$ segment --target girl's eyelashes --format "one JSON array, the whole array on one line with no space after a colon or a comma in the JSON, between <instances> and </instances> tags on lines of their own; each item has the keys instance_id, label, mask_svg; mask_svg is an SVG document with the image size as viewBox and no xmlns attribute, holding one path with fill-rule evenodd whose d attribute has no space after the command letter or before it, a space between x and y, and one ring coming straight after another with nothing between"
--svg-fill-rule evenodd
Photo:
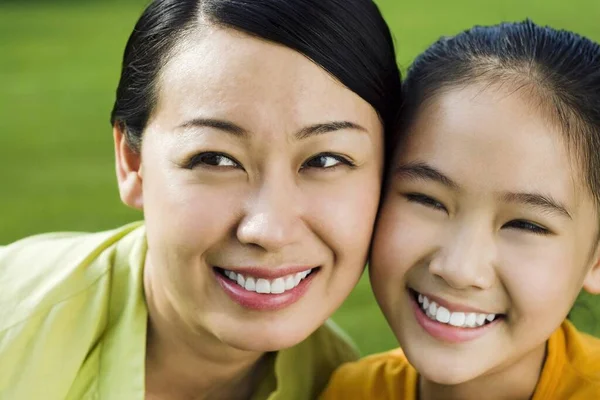
<instances>
[{"instance_id":1,"label":"girl's eyelashes","mask_svg":"<svg viewBox=\"0 0 600 400\"><path fill-rule=\"evenodd\" d=\"M301 166L301 170L308 169L332 169L344 165L351 167L355 167L356 165L353 161L346 157L338 154L330 153L321 153L317 155L310 158Z\"/></svg>"},{"instance_id":2,"label":"girl's eyelashes","mask_svg":"<svg viewBox=\"0 0 600 400\"><path fill-rule=\"evenodd\" d=\"M408 201L416 203L432 209L439 210L447 213L448 211L446 207L442 203L431 197L423 194L417 193L408 193L404 195Z\"/></svg>"},{"instance_id":3,"label":"girl's eyelashes","mask_svg":"<svg viewBox=\"0 0 600 400\"><path fill-rule=\"evenodd\" d=\"M538 235L551 235L553 232L541 225L524 219L517 219L508 222L502 227L505 228L523 231L527 233L532 233ZM416 203L432 209L438 210L448 213L447 209L443 204L432 197L419 193L408 193L403 196L410 202Z\"/></svg>"},{"instance_id":4,"label":"girl's eyelashes","mask_svg":"<svg viewBox=\"0 0 600 400\"><path fill-rule=\"evenodd\" d=\"M510 229L515 229L524 231L539 235L548 235L552 233L551 231L544 227L535 223L525 220L512 220L503 226Z\"/></svg>"},{"instance_id":5,"label":"girl's eyelashes","mask_svg":"<svg viewBox=\"0 0 600 400\"><path fill-rule=\"evenodd\" d=\"M216 168L225 168L229 169L234 168L241 168L241 164L232 157L223 153L219 152L203 152L192 156L185 164L185 168L192 169L199 166L201 167Z\"/></svg>"}]
</instances>

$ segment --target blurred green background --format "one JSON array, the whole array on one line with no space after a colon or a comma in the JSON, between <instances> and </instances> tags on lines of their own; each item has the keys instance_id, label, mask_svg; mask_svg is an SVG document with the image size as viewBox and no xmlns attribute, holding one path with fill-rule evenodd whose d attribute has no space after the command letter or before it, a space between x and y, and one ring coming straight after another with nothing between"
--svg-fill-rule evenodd
<instances>
[{"instance_id":1,"label":"blurred green background","mask_svg":"<svg viewBox=\"0 0 600 400\"><path fill-rule=\"evenodd\" d=\"M0 211L0 245L28 235L49 231L79 230L90 231L112 228L142 217L121 204L116 190L111 130L108 120L119 75L121 56L127 38L145 4L145 0L50 1L0 0ZM575 31L600 41L600 0L455 0L451 1L433 0L410 1L378 0L379 4L395 36L400 67L405 70L412 58L440 36L454 34L475 24L486 24L531 18L536 22ZM395 346L396 342L375 303L366 276L334 317L356 341L364 354L385 350ZM573 318L579 326L600 336L600 307L592 305L599 302L597 297L583 296L573 310Z\"/></svg>"}]
</instances>

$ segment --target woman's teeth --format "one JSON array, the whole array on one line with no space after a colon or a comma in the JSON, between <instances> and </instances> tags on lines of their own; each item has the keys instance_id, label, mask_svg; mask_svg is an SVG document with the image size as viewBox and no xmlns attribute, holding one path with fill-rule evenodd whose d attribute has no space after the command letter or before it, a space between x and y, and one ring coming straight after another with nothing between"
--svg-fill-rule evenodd
<instances>
[{"instance_id":1,"label":"woman's teeth","mask_svg":"<svg viewBox=\"0 0 600 400\"><path fill-rule=\"evenodd\" d=\"M491 322L496 318L496 314L473 313L453 312L439 305L422 294L418 294L417 300L421 308L424 312L426 316L435 321L457 327L470 328L475 328L483 326L486 322L486 321Z\"/></svg>"},{"instance_id":2,"label":"woman's teeth","mask_svg":"<svg viewBox=\"0 0 600 400\"><path fill-rule=\"evenodd\" d=\"M310 269L305 271L271 280L247 276L228 270L223 270L225 276L234 281L240 286L249 291L264 294L280 294L295 288L304 279L311 273L312 269Z\"/></svg>"}]
</instances>

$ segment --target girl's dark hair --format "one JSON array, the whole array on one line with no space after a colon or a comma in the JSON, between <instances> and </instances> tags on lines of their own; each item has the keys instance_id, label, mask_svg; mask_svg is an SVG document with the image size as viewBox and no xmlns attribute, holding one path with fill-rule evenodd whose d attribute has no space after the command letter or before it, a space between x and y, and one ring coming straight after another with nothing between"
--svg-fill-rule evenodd
<instances>
[{"instance_id":1,"label":"girl's dark hair","mask_svg":"<svg viewBox=\"0 0 600 400\"><path fill-rule=\"evenodd\" d=\"M453 37L441 38L417 58L409 69L403 86L404 102L401 113L401 135L410 125L423 105L434 97L449 90L475 84L508 86L516 91L528 91L529 99L565 132L567 145L572 148L591 193L600 208L600 45L572 32L539 26L527 20L519 23L506 23L485 27L477 26Z\"/></svg>"},{"instance_id":2,"label":"girl's dark hair","mask_svg":"<svg viewBox=\"0 0 600 400\"><path fill-rule=\"evenodd\" d=\"M121 124L129 144L133 149L139 149L143 132L156 104L158 74L173 55L176 44L190 32L203 25L211 24L232 28L288 47L304 55L317 64L366 101L378 112L388 132L392 132L391 125L394 121L400 104L401 89L400 74L396 64L394 47L390 32L380 12L372 0L155 0L147 8L138 21L127 43L123 60L121 76L111 117L111 124Z\"/></svg>"}]
</instances>

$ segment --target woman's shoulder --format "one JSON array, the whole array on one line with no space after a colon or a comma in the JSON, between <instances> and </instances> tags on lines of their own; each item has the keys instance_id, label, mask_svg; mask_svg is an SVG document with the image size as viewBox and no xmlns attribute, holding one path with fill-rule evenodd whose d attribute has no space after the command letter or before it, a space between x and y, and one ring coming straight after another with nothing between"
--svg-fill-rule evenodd
<instances>
[{"instance_id":1,"label":"woman's shoulder","mask_svg":"<svg viewBox=\"0 0 600 400\"><path fill-rule=\"evenodd\" d=\"M136 241L141 241L135 234L138 223L111 231L91 234L73 233L57 233L34 236L0 248L0 360L0 397L20 399L31 398L67 398L67 394L72 392L74 382L79 382L81 369L87 365L86 371L91 371L93 366L87 362L95 357L92 351L101 336L109 317L108 312L112 291L111 280L122 253L130 253L121 246L129 247Z\"/></svg>"},{"instance_id":2,"label":"woman's shoulder","mask_svg":"<svg viewBox=\"0 0 600 400\"><path fill-rule=\"evenodd\" d=\"M112 265L111 252L120 239L141 225L137 222L114 230L96 233L47 233L26 238L0 248L0 331L5 330L30 314L60 303L88 289L109 272Z\"/></svg>"},{"instance_id":3,"label":"woman's shoulder","mask_svg":"<svg viewBox=\"0 0 600 400\"><path fill-rule=\"evenodd\" d=\"M315 399L324 388L334 370L345 362L356 360L358 356L358 351L348 336L333 322L333 321L329 320L303 341L293 347L277 352L274 368L274 373L277 389L277 396L268 399Z\"/></svg>"},{"instance_id":4,"label":"woman's shoulder","mask_svg":"<svg viewBox=\"0 0 600 400\"><path fill-rule=\"evenodd\" d=\"M342 398L365 399L377 398L382 399L403 398L410 399L416 383L417 374L406 358L402 350L398 348L387 352L367 356L357 361L346 363L335 371L325 391L321 396L321 400Z\"/></svg>"}]
</instances>

